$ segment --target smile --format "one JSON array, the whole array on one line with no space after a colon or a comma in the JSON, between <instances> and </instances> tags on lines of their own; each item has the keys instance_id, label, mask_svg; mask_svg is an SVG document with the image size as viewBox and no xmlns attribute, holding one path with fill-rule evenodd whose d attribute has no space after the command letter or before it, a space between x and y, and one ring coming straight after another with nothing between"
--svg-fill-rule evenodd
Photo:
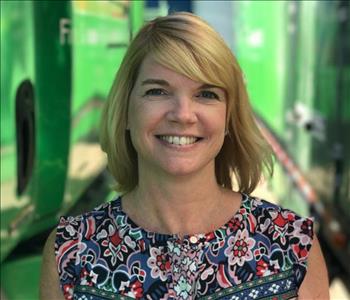
<instances>
[{"instance_id":1,"label":"smile","mask_svg":"<svg viewBox=\"0 0 350 300\"><path fill-rule=\"evenodd\" d=\"M156 137L170 144L179 145L181 146L194 144L195 143L201 139L201 138L190 136L172 136L164 135L160 135Z\"/></svg>"}]
</instances>

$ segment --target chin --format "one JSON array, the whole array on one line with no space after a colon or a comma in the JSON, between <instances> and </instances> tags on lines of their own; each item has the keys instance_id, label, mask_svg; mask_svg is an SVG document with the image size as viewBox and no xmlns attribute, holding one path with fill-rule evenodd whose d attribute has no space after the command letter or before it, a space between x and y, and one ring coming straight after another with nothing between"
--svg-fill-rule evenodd
<instances>
[{"instance_id":1,"label":"chin","mask_svg":"<svg viewBox=\"0 0 350 300\"><path fill-rule=\"evenodd\" d=\"M169 168L165 170L166 173L171 176L176 176L181 177L190 175L196 172L194 170L190 170L187 168L179 168L169 169Z\"/></svg>"},{"instance_id":2,"label":"chin","mask_svg":"<svg viewBox=\"0 0 350 300\"><path fill-rule=\"evenodd\" d=\"M178 164L169 165L165 166L164 171L171 176L184 177L192 175L198 173L206 173L205 170L208 166L198 166L190 165L190 163L176 163Z\"/></svg>"}]
</instances>

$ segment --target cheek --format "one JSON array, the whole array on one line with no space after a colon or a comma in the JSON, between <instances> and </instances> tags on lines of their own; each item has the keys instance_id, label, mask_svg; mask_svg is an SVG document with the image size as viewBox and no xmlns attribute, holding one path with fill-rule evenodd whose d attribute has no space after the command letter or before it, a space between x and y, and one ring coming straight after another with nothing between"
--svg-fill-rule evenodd
<instances>
[{"instance_id":1,"label":"cheek","mask_svg":"<svg viewBox=\"0 0 350 300\"><path fill-rule=\"evenodd\" d=\"M142 123L142 119L145 115L142 110L142 106L140 104L140 100L136 97L131 97L129 104L128 113L128 127L131 131L132 132L136 131L137 132Z\"/></svg>"},{"instance_id":2,"label":"cheek","mask_svg":"<svg viewBox=\"0 0 350 300\"><path fill-rule=\"evenodd\" d=\"M222 147L224 143L225 138L226 122L226 110L222 109L221 108L218 112L217 110L215 114L214 113L208 118L206 123L208 132L211 136L212 146L213 151L217 152L217 154L218 154Z\"/></svg>"},{"instance_id":3,"label":"cheek","mask_svg":"<svg viewBox=\"0 0 350 300\"><path fill-rule=\"evenodd\" d=\"M139 147L137 146L141 143L140 141L140 137L142 134L142 127L143 129L142 123L143 123L142 119L142 115L139 115L135 112L138 110L132 109L129 111L128 126L129 124L128 128L130 133L130 137L133 145L136 150L138 150Z\"/></svg>"},{"instance_id":4,"label":"cheek","mask_svg":"<svg viewBox=\"0 0 350 300\"><path fill-rule=\"evenodd\" d=\"M144 129L150 125L150 121L152 120L151 113L143 108L144 107L135 107L131 109L129 115L130 124L130 128L133 129L137 130Z\"/></svg>"},{"instance_id":5,"label":"cheek","mask_svg":"<svg viewBox=\"0 0 350 300\"><path fill-rule=\"evenodd\" d=\"M140 119L138 115L137 116L138 111L136 107L133 99L130 99L128 111L128 122L127 127L129 131L132 144L137 152L138 152L138 145L139 143L137 142L138 138L139 126L140 128L139 121Z\"/></svg>"},{"instance_id":6,"label":"cheek","mask_svg":"<svg viewBox=\"0 0 350 300\"><path fill-rule=\"evenodd\" d=\"M157 110L150 107L146 102L137 106L135 105L131 106L129 110L129 126L131 138L135 148L137 147L136 143L141 145L145 143L148 138L159 123L160 118Z\"/></svg>"},{"instance_id":7,"label":"cheek","mask_svg":"<svg viewBox=\"0 0 350 300\"><path fill-rule=\"evenodd\" d=\"M224 134L226 125L226 110L222 108L220 109L219 109L206 116L206 118L207 122L206 122L209 129L212 133L216 135L221 136L221 132L222 133Z\"/></svg>"}]
</instances>

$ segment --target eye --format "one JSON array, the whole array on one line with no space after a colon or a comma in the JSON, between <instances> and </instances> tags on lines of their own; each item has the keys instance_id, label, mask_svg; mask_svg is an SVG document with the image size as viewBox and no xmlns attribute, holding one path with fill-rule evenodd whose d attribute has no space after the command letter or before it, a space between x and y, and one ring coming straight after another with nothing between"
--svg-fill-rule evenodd
<instances>
[{"instance_id":1,"label":"eye","mask_svg":"<svg viewBox=\"0 0 350 300\"><path fill-rule=\"evenodd\" d=\"M146 96L158 96L165 95L168 93L164 90L159 88L154 88L147 90L145 93Z\"/></svg>"},{"instance_id":2,"label":"eye","mask_svg":"<svg viewBox=\"0 0 350 300\"><path fill-rule=\"evenodd\" d=\"M219 97L215 92L204 90L199 93L199 97L210 99L215 99L219 100Z\"/></svg>"}]
</instances>

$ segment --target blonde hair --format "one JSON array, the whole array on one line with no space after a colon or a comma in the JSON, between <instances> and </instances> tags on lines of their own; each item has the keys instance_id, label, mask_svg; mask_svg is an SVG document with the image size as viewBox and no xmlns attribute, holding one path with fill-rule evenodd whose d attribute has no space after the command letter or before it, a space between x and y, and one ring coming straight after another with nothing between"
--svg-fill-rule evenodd
<instances>
[{"instance_id":1,"label":"blonde hair","mask_svg":"<svg viewBox=\"0 0 350 300\"><path fill-rule=\"evenodd\" d=\"M189 13L177 13L163 17L159 17L143 26L131 43L119 68L103 112L101 128L101 145L108 158L108 167L117 182L117 191L124 193L133 190L138 183L138 177L137 154L131 142L130 136L127 130L127 118L129 98L137 77L139 69L145 57L149 54L159 63L171 69L196 81L215 85L223 88L227 94L227 103L226 128L228 133L225 138L224 143L215 161L215 171L218 184L224 187L232 189L232 177L236 177L239 191L249 193L254 190L260 179L264 166L272 174L272 157L270 149L261 134L255 122L245 86L241 70L232 52L215 30L199 17Z\"/></svg>"}]
</instances>

